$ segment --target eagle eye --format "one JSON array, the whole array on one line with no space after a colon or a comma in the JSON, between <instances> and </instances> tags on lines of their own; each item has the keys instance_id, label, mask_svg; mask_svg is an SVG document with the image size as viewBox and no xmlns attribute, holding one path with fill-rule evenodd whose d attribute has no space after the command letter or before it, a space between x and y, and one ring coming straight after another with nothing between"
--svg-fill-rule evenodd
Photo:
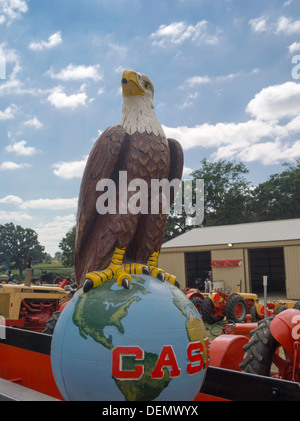
<instances>
[{"instance_id":1,"label":"eagle eye","mask_svg":"<svg viewBox=\"0 0 300 421\"><path fill-rule=\"evenodd\" d=\"M150 85L148 82L144 82L144 87L147 89L149 89Z\"/></svg>"}]
</instances>

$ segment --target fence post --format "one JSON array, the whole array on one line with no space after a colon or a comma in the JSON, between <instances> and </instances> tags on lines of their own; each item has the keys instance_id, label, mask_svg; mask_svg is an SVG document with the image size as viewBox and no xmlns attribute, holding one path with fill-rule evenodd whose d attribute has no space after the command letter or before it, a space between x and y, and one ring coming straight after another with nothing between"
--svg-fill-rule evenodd
<instances>
[{"instance_id":1,"label":"fence post","mask_svg":"<svg viewBox=\"0 0 300 421\"><path fill-rule=\"evenodd\" d=\"M264 317L266 320L267 316L267 284L268 278L267 276L263 276L263 280L264 294Z\"/></svg>"}]
</instances>

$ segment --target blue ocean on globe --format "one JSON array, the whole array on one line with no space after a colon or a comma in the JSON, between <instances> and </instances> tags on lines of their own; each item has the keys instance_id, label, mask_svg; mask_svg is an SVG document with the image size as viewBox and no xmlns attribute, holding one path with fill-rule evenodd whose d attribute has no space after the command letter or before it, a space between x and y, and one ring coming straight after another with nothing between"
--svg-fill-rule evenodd
<instances>
[{"instance_id":1,"label":"blue ocean on globe","mask_svg":"<svg viewBox=\"0 0 300 421\"><path fill-rule=\"evenodd\" d=\"M190 401L195 398L201 387L206 373L207 361L207 344L206 331L200 314L183 292L169 282L164 282L147 275L133 275L133 280L129 291L119 286L114 278L84 294L81 288L61 313L54 331L51 349L51 360L54 377L59 390L65 400L80 401ZM115 373L136 374L140 370L142 374L136 379L116 378ZM189 344L195 345L199 344L201 351L187 352ZM143 350L142 355L134 354L126 353L126 349ZM161 378L152 378L157 370L162 374ZM156 366L162 361L161 372ZM116 361L114 355L120 355ZM192 372L186 368L192 366ZM164 357L159 358L165 350Z\"/></svg>"}]
</instances>

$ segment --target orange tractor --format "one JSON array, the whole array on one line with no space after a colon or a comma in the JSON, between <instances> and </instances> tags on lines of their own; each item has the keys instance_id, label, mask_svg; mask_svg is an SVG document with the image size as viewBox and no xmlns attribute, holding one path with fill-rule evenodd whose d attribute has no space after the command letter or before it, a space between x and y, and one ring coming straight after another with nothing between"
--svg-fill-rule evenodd
<instances>
[{"instance_id":1,"label":"orange tractor","mask_svg":"<svg viewBox=\"0 0 300 421\"><path fill-rule=\"evenodd\" d=\"M186 292L187 298L189 298L196 307L204 320L208 324L214 324L221 321L226 317L227 321L232 321L238 323L246 320L246 316L250 311L253 306L257 305L258 301L258 297L256 294L248 293L240 293L240 286L238 285L237 293L230 293L230 289L227 288L224 292L220 290L216 289L209 293L200 292L196 289L187 289Z\"/></svg>"}]
</instances>

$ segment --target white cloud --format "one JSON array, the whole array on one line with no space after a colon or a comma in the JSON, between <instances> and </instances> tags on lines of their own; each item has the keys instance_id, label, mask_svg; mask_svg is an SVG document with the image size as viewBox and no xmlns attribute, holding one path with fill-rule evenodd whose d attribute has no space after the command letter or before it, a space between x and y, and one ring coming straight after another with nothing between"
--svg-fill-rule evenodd
<instances>
[{"instance_id":1,"label":"white cloud","mask_svg":"<svg viewBox=\"0 0 300 421\"><path fill-rule=\"evenodd\" d=\"M300 42L295 42L289 46L288 47L290 53L292 54L297 51L300 51Z\"/></svg>"},{"instance_id":2,"label":"white cloud","mask_svg":"<svg viewBox=\"0 0 300 421\"><path fill-rule=\"evenodd\" d=\"M17 108L13 103L11 106L7 107L4 111L0 111L0 120L7 120L15 118L15 113L17 109Z\"/></svg>"},{"instance_id":3,"label":"white cloud","mask_svg":"<svg viewBox=\"0 0 300 421\"><path fill-rule=\"evenodd\" d=\"M20 197L13 195L9 195L0 199L0 204L3 204L17 206L21 209L25 210L26 209L36 209L57 210L61 210L76 209L77 207L78 198L67 198L45 199L41 198L39 199L23 201Z\"/></svg>"},{"instance_id":4,"label":"white cloud","mask_svg":"<svg viewBox=\"0 0 300 421\"><path fill-rule=\"evenodd\" d=\"M3 204L15 205L19 205L23 203L23 200L19 197L14 195L10 195L5 197L1 199L0 198L0 203Z\"/></svg>"},{"instance_id":5,"label":"white cloud","mask_svg":"<svg viewBox=\"0 0 300 421\"><path fill-rule=\"evenodd\" d=\"M237 159L246 162L260 161L264 165L278 164L283 161L294 161L300 157L300 141L296 141L293 145L287 142L283 142L279 140L263 142L247 146L241 150L234 148L229 145L218 149L218 151L213 155L214 159Z\"/></svg>"},{"instance_id":6,"label":"white cloud","mask_svg":"<svg viewBox=\"0 0 300 421\"><path fill-rule=\"evenodd\" d=\"M188 167L184 166L183 171L183 175L182 173L183 178L184 178L190 175L191 173L192 171L193 173L193 169L192 169Z\"/></svg>"},{"instance_id":7,"label":"white cloud","mask_svg":"<svg viewBox=\"0 0 300 421\"><path fill-rule=\"evenodd\" d=\"M37 149L33 147L26 146L27 142L23 140L19 141L21 142L16 142L9 145L5 148L6 151L10 153L16 153L17 155L24 156L29 156L33 155L37 153Z\"/></svg>"},{"instance_id":8,"label":"white cloud","mask_svg":"<svg viewBox=\"0 0 300 421\"><path fill-rule=\"evenodd\" d=\"M12 212L0 211L0 219L2 223L5 222L20 222L32 220L32 217L29 215L25 213L16 212Z\"/></svg>"},{"instance_id":9,"label":"white cloud","mask_svg":"<svg viewBox=\"0 0 300 421\"><path fill-rule=\"evenodd\" d=\"M261 90L249 103L246 109L246 111L254 116L254 117L266 120L277 120L284 117L295 116L300 113L300 84L293 82L287 82L283 84L270 86Z\"/></svg>"},{"instance_id":10,"label":"white cloud","mask_svg":"<svg viewBox=\"0 0 300 421\"><path fill-rule=\"evenodd\" d=\"M282 16L278 19L277 24L276 33L278 34L282 33L288 35L294 34L300 32L300 20L294 20L294 21L290 18L283 16Z\"/></svg>"},{"instance_id":11,"label":"white cloud","mask_svg":"<svg viewBox=\"0 0 300 421\"><path fill-rule=\"evenodd\" d=\"M187 86L191 88L197 87L197 86L213 82L221 82L232 79L239 75L241 73L232 73L226 75L214 76L210 77L206 75L204 76L195 76L188 78L184 84L179 87L181 89L185 89L186 87ZM255 72L256 68L255 70L251 72Z\"/></svg>"},{"instance_id":12,"label":"white cloud","mask_svg":"<svg viewBox=\"0 0 300 421\"><path fill-rule=\"evenodd\" d=\"M197 85L205 84L210 82L211 80L212 79L207 76L194 76L187 79L186 84L191 87L193 87Z\"/></svg>"},{"instance_id":13,"label":"white cloud","mask_svg":"<svg viewBox=\"0 0 300 421\"><path fill-rule=\"evenodd\" d=\"M182 104L178 105L179 110L180 109L184 109L189 107L192 106L199 95L199 93L197 92L193 93L189 93L186 98L186 99Z\"/></svg>"},{"instance_id":14,"label":"white cloud","mask_svg":"<svg viewBox=\"0 0 300 421\"><path fill-rule=\"evenodd\" d=\"M40 209L55 210L59 210L76 209L77 207L77 198L66 199L64 198L59 198L55 199L41 199L31 200L20 203L20 208L23 209Z\"/></svg>"},{"instance_id":15,"label":"white cloud","mask_svg":"<svg viewBox=\"0 0 300 421\"><path fill-rule=\"evenodd\" d=\"M53 72L53 68L50 68L46 74L50 76L51 78L55 79L59 79L65 81L74 80L91 79L95 81L99 81L103 79L103 75L100 71L101 67L100 65L87 66L83 65L77 65L69 64L66 68L57 73Z\"/></svg>"},{"instance_id":16,"label":"white cloud","mask_svg":"<svg viewBox=\"0 0 300 421\"><path fill-rule=\"evenodd\" d=\"M69 108L74 109L81 106L86 106L87 96L85 92L79 92L75 94L68 95L64 92L62 87L58 85L58 87L53 88L47 99L54 107L60 109L65 108Z\"/></svg>"},{"instance_id":17,"label":"white cloud","mask_svg":"<svg viewBox=\"0 0 300 421\"><path fill-rule=\"evenodd\" d=\"M21 70L20 61L18 55L15 50L7 48L5 43L0 43L0 56L4 58L6 64L10 63L14 64L12 70L9 75L10 76L6 75L6 80L1 81L0 86L0 95L8 95L12 93L19 93L23 84L18 80L17 75Z\"/></svg>"},{"instance_id":18,"label":"white cloud","mask_svg":"<svg viewBox=\"0 0 300 421\"><path fill-rule=\"evenodd\" d=\"M267 31L267 19L264 17L258 17L260 18L251 19L249 22L250 25L252 30L255 32L263 32Z\"/></svg>"},{"instance_id":19,"label":"white cloud","mask_svg":"<svg viewBox=\"0 0 300 421\"><path fill-rule=\"evenodd\" d=\"M41 51L46 49L50 49L55 47L61 44L62 42L61 32L59 31L49 36L49 37L47 41L43 41L35 42L30 43L29 48L34 51Z\"/></svg>"},{"instance_id":20,"label":"white cloud","mask_svg":"<svg viewBox=\"0 0 300 421\"><path fill-rule=\"evenodd\" d=\"M58 246L60 242L65 236L68 231L75 225L76 221L75 214L72 214L64 216L58 216L54 218L54 220L45 224L40 224L33 228L38 234L39 241L45 248L46 252L53 256L59 250Z\"/></svg>"},{"instance_id":21,"label":"white cloud","mask_svg":"<svg viewBox=\"0 0 300 421\"><path fill-rule=\"evenodd\" d=\"M167 137L175 138L181 143L184 150L200 147L205 148L216 148L216 152L212 156L215 160L222 159L238 159L245 162L258 161L265 165L276 164L285 160L293 162L300 157L300 140L293 140L292 136L295 137L300 131L300 85L293 82L288 82L281 85L270 86L261 90L247 105L246 110L253 118L243 122L229 122L213 124L205 124L192 127L183 126L175 127L164 127Z\"/></svg>"},{"instance_id":22,"label":"white cloud","mask_svg":"<svg viewBox=\"0 0 300 421\"><path fill-rule=\"evenodd\" d=\"M66 179L81 178L86 164L87 158L87 156L82 159L83 160L77 161L63 162L57 163L53 165L54 171L53 171L55 175L61 178Z\"/></svg>"},{"instance_id":23,"label":"white cloud","mask_svg":"<svg viewBox=\"0 0 300 421\"><path fill-rule=\"evenodd\" d=\"M11 73L8 78L4 82L0 84L0 95L8 95L12 93L16 93L17 94L21 92L22 87L22 83L17 78L17 74L20 72L21 68L19 64L17 62L14 67Z\"/></svg>"},{"instance_id":24,"label":"white cloud","mask_svg":"<svg viewBox=\"0 0 300 421\"><path fill-rule=\"evenodd\" d=\"M168 25L161 25L158 30L150 35L150 39L152 40L152 45L161 47L165 47L169 45L180 45L187 40L197 43L201 43L213 45L218 43L219 39L218 30L214 35L210 34L208 30L208 23L206 20L202 20L195 25L190 25L185 22L174 22Z\"/></svg>"},{"instance_id":25,"label":"white cloud","mask_svg":"<svg viewBox=\"0 0 300 421\"><path fill-rule=\"evenodd\" d=\"M300 20L293 20L292 18L284 16L280 16L277 20L278 21L268 22L268 18L263 16L249 20L249 24L253 32L258 33L272 32L278 35L290 35L300 33Z\"/></svg>"},{"instance_id":26,"label":"white cloud","mask_svg":"<svg viewBox=\"0 0 300 421\"><path fill-rule=\"evenodd\" d=\"M33 118L28 120L23 123L24 125L24 126L28 127L32 127L36 129L39 129L43 127L43 124L39 121L37 117L36 116L34 117Z\"/></svg>"},{"instance_id":27,"label":"white cloud","mask_svg":"<svg viewBox=\"0 0 300 421\"><path fill-rule=\"evenodd\" d=\"M193 127L179 126L181 127L173 128L163 126L167 136L178 140L186 150L199 146L206 148L213 147L219 147L225 144L235 144L239 146L246 145L250 143L256 142L265 137L269 137L282 136L286 134L286 130L280 126L258 120L248 120L250 121L239 123L218 123L215 125L207 123Z\"/></svg>"},{"instance_id":28,"label":"white cloud","mask_svg":"<svg viewBox=\"0 0 300 421\"><path fill-rule=\"evenodd\" d=\"M25 163L19 164L13 162L7 161L5 161L0 164L0 171L5 171L16 170L25 168L30 167L30 165Z\"/></svg>"},{"instance_id":29,"label":"white cloud","mask_svg":"<svg viewBox=\"0 0 300 421\"><path fill-rule=\"evenodd\" d=\"M28 6L25 0L1 0L0 3L0 23L2 23L7 20L8 23L10 23L14 20L19 18L25 13L28 11Z\"/></svg>"}]
</instances>

